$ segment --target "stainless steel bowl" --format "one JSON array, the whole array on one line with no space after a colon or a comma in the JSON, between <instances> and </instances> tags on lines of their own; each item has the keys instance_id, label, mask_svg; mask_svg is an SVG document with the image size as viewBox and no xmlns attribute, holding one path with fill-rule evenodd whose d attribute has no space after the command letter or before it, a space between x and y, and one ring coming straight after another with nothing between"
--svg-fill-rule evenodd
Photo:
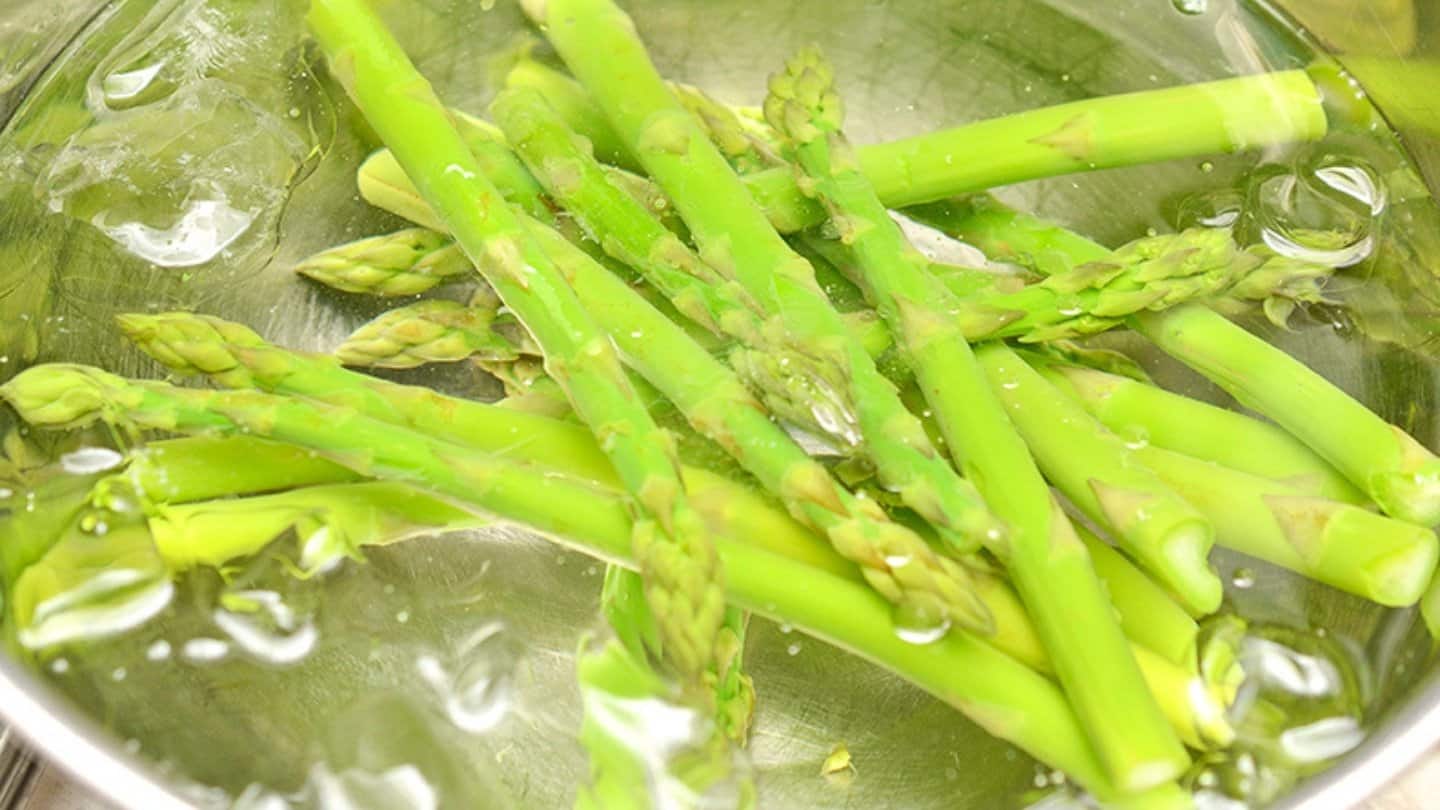
<instances>
[{"instance_id":1,"label":"stainless steel bowl","mask_svg":"<svg viewBox=\"0 0 1440 810\"><path fill-rule=\"evenodd\" d=\"M150 371L108 331L110 313L149 306L204 308L252 323L280 342L302 347L322 346L368 314L363 307L343 307L288 277L287 265L307 252L386 221L347 199L348 172L366 146L343 102L316 72L299 33L300 0L10 0L0 12L0 120L12 141L21 126L52 147L17 155L0 148L0 187L22 202L0 212L0 320L0 377L32 359L82 359L129 371ZM1050 103L1294 64L1309 41L1348 64L1398 131L1431 189L1440 189L1440 111L1422 78L1440 53L1440 11L1428 0L1285 0L1285 10L1229 0L1114 0L800 0L790 3L700 0L637 0L629 3L664 70L735 102L755 102L764 77L786 51L818 40L837 61L858 139L891 137ZM166 253L94 274L91 267L114 264L99 216L80 193L114 178L66 166L64 104L36 113L55 98L139 112L163 136L175 87L191 87L248 40L271 58L261 69L255 53L217 97L225 105L243 99L272 114L242 145L266 156L258 172L226 187L255 213L248 227L208 261ZM812 758L844 734L869 736L873 766L861 771L858 796L891 796L891 806L991 806L1014 793L1014 776L1028 767L973 732L936 732L962 719L864 665L812 645L797 660L786 660L793 641L773 626L758 633L756 662L775 714L762 716L757 747L782 776L772 799L815 802ZM1371 659L1365 682L1369 739L1332 767L1307 779L1277 807L1329 809L1360 803L1440 741L1440 673L1431 672L1430 641L1411 612L1384 612L1265 570L1270 585L1235 597L1266 619L1334 626ZM92 719L100 707L112 721L151 714L127 725L160 735L194 719L185 706L205 687L177 679L167 691L112 702L0 658L0 715L46 757L122 807L184 807L198 795L182 761L178 775L131 751L116 731ZM1129 169L1025 185L1005 193L1108 240L1124 240L1162 221L1175 191L1226 183L1276 154L1217 159L1201 173L1191 164ZM419 61L450 101L476 109L488 96L492 55L514 48L523 26L514 7L456 0L419 0L385 6ZM1395 412L1412 403L1411 428L1433 445L1440 433L1438 365L1433 357L1399 350L1381 359L1356 351L1322 328L1278 338L1346 387ZM209 8L242 20L224 48L178 49L158 72L134 86L135 55L167 46L155 33L184 15L203 20ZM555 649L571 649L589 603L535 606L536 588L509 592L509 608L541 613ZM479 538L465 564L501 555L513 561L541 554L529 541L499 535ZM571 700L564 661L530 666L532 694ZM1427 301L1407 299L1404 320L1423 325L1434 319ZM937 768L957 772L922 794L910 785ZM916 758L906 734L950 748ZM578 573L536 578L545 587L576 587ZM518 741L521 757L547 755L533 740ZM1011 780L997 788L980 772L993 769ZM873 731L898 714L914 721ZM814 683L847 680L826 690L817 698ZM1298 20L1294 29L1257 20ZM183 760L186 751L146 752ZM889 793L865 793L867 779Z\"/></svg>"}]
</instances>

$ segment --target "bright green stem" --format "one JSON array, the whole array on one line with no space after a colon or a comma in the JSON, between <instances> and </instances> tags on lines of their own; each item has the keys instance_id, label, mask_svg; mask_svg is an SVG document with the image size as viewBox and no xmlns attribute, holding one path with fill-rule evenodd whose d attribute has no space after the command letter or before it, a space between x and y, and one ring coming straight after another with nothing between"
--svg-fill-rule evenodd
<instances>
[{"instance_id":1,"label":"bright green stem","mask_svg":"<svg viewBox=\"0 0 1440 810\"><path fill-rule=\"evenodd\" d=\"M1437 539L1432 530L1386 517L1356 505L1327 500L1288 485L1152 446L1135 453L1141 462L1206 516L1215 528L1217 542L1224 547L1256 557L1387 606L1408 606L1419 600L1437 565Z\"/></svg>"},{"instance_id":2,"label":"bright green stem","mask_svg":"<svg viewBox=\"0 0 1440 810\"><path fill-rule=\"evenodd\" d=\"M763 314L745 291L702 261L640 203L613 182L602 167L538 92L522 88L504 90L491 108L512 146L547 190L611 256L634 268L670 300L681 313L712 330L750 342L760 340Z\"/></svg>"},{"instance_id":3,"label":"bright green stem","mask_svg":"<svg viewBox=\"0 0 1440 810\"><path fill-rule=\"evenodd\" d=\"M587 485L360 416L351 411L258 393L189 390L156 383L131 383L97 369L63 365L35 366L0 387L0 393L34 425L67 428L101 419L153 429L203 433L249 431L254 435L291 442L365 473L400 479L510 519L606 560L633 564L631 516L623 501ZM1064 697L1048 679L969 634L954 632L927 646L908 643L894 632L892 605L865 585L818 570L718 533L715 544L729 573L728 596L736 605L788 624L894 671L966 713L983 727L1065 773L1106 800L1119 795L1106 779Z\"/></svg>"},{"instance_id":4,"label":"bright green stem","mask_svg":"<svg viewBox=\"0 0 1440 810\"><path fill-rule=\"evenodd\" d=\"M315 485L353 482L359 479L353 472L311 452L288 445L249 436L221 437L196 436L151 441L132 452L128 466L116 476L152 503L180 504L230 496L254 494Z\"/></svg>"},{"instance_id":5,"label":"bright green stem","mask_svg":"<svg viewBox=\"0 0 1440 810\"><path fill-rule=\"evenodd\" d=\"M798 166L860 269L861 284L889 325L957 459L1011 529L1009 547L1002 556L1007 562L1065 689L1114 780L1140 789L1177 777L1189 762L1143 683L1096 576L1085 563L1087 555L1065 526L1062 536L1077 565L1054 565L1053 529L1041 532L1028 514L1003 510L1001 503L1015 503L997 490L1029 489L1025 501L1047 507L1048 490L950 314L955 307L946 287L929 273L928 263L907 241L859 169L852 150L841 133L841 103L833 88L833 70L816 49L805 49L788 62L785 71L770 78L765 117L785 139L784 154Z\"/></svg>"},{"instance_id":6,"label":"bright green stem","mask_svg":"<svg viewBox=\"0 0 1440 810\"><path fill-rule=\"evenodd\" d=\"M1223 596L1222 585L1206 559L1214 538L1211 527L1199 512L1139 464L1123 440L1102 428L1081 406L1066 397L1004 344L989 344L977 352L993 386L1048 479L1093 521L1109 528L1124 549L1197 615L1216 611Z\"/></svg>"},{"instance_id":7,"label":"bright green stem","mask_svg":"<svg viewBox=\"0 0 1440 810\"><path fill-rule=\"evenodd\" d=\"M719 563L699 519L687 503L672 438L655 423L627 379L611 341L593 323L552 261L524 232L518 217L487 177L431 88L364 0L314 0L307 19L336 76L481 273L537 341L547 359L547 371L565 391L577 414L593 431L638 505L654 522L637 523L635 541L650 600L666 636L666 654L682 674L694 680L711 664L725 605Z\"/></svg>"},{"instance_id":8,"label":"bright green stem","mask_svg":"<svg viewBox=\"0 0 1440 810\"><path fill-rule=\"evenodd\" d=\"M784 332L815 355L827 357L849 389L847 398L881 482L898 493L904 502L962 549L970 550L999 529L970 485L955 473L930 443L919 421L905 409L897 394L818 287L811 269L778 235L691 114L674 98L652 65L627 16L606 0L552 0L526 7L546 28L547 35L575 74L583 81L622 139L668 195L690 229L707 264L738 281L770 316L782 318Z\"/></svg>"},{"instance_id":9,"label":"bright green stem","mask_svg":"<svg viewBox=\"0 0 1440 810\"><path fill-rule=\"evenodd\" d=\"M1259 476L1268 477L1322 498L1364 505L1369 500L1328 463L1292 435L1269 423L1129 378L1091 369L1055 364L1039 366L1046 377L1077 398L1093 416L1118 435L1136 443L1146 443Z\"/></svg>"},{"instance_id":10,"label":"bright green stem","mask_svg":"<svg viewBox=\"0 0 1440 810\"><path fill-rule=\"evenodd\" d=\"M291 528L299 532L302 552L357 554L363 546L386 544L437 531L476 528L492 521L406 484L391 482L363 482L304 487L274 494L162 506L148 520L156 548L170 570L177 572L198 566L219 567L232 560L252 555Z\"/></svg>"},{"instance_id":11,"label":"bright green stem","mask_svg":"<svg viewBox=\"0 0 1440 810\"><path fill-rule=\"evenodd\" d=\"M1389 515L1424 526L1440 525L1440 459L1400 428L1385 421L1317 373L1275 347L1207 308L1191 305L1166 312L1145 314L1136 318L1136 328L1167 353L1200 372L1246 405L1275 421L1340 470L1353 483L1363 490Z\"/></svg>"},{"instance_id":12,"label":"bright green stem","mask_svg":"<svg viewBox=\"0 0 1440 810\"><path fill-rule=\"evenodd\" d=\"M156 315L126 314L118 318L122 331L143 350L179 375L203 374L222 386L239 389L254 387L270 392L301 396L354 408L362 414L406 426L434 437L497 453L523 453L527 463L565 468L586 479L618 486L616 472L589 432L581 426L481 402L446 396L427 388L402 385L343 368L331 357L296 353L270 345L247 327L207 316L173 313Z\"/></svg>"},{"instance_id":13,"label":"bright green stem","mask_svg":"<svg viewBox=\"0 0 1440 810\"><path fill-rule=\"evenodd\" d=\"M1222 316L1196 303L1166 311L1136 315L1131 324L1165 351L1201 373L1249 407L1273 420L1330 463L1392 516L1428 527L1440 523L1440 459L1402 430L1386 422L1308 367ZM1049 275L1087 262L1115 260L1113 252L1057 225L987 202L956 218L954 230L992 257L1019 261Z\"/></svg>"},{"instance_id":14,"label":"bright green stem","mask_svg":"<svg viewBox=\"0 0 1440 810\"><path fill-rule=\"evenodd\" d=\"M1101 750L1119 754L1147 752L1150 760L1106 763L1116 773L1130 773L1129 778L1154 784L1173 778L1187 763L1183 753L1166 750L1176 746L1168 730L1154 728L1150 712L1132 713L1135 693L1122 697L1108 685L1135 682L1139 675L1100 588L1089 555L1045 485L1021 442L989 435L989 456L1006 464L981 475L981 484L993 508L1012 526L1009 568L1053 658L1063 682ZM988 366L985 348L977 354L982 366ZM1121 734L1121 739L1098 738L1102 734Z\"/></svg>"},{"instance_id":15,"label":"bright green stem","mask_svg":"<svg viewBox=\"0 0 1440 810\"><path fill-rule=\"evenodd\" d=\"M567 277L590 316L614 338L628 364L658 388L684 413L693 426L724 448L805 523L822 530L843 555L859 564L867 579L888 598L919 616L989 632L993 621L969 587L966 569L933 553L918 536L890 522L872 503L857 499L838 484L771 420L739 379L626 284L541 222L525 219L525 227ZM511 139L570 208L614 255L630 257L649 276L655 277L683 312L690 309L672 289L700 279L724 283L627 193L612 184L565 130L545 126L547 109L541 96L513 89L498 99L494 109ZM683 261L688 258L694 266L659 265L661 261ZM717 308L717 320L734 320ZM699 303L702 317L710 304ZM734 304L748 313L750 304Z\"/></svg>"},{"instance_id":16,"label":"bright green stem","mask_svg":"<svg viewBox=\"0 0 1440 810\"><path fill-rule=\"evenodd\" d=\"M596 321L612 335L629 365L661 390L681 411L696 429L719 444L802 521L823 531L840 554L860 565L867 580L890 600L933 621L946 621L988 633L993 627L992 618L972 590L964 567L932 552L918 536L889 521L873 502L853 497L799 447L752 397L741 380L727 367L688 338L680 328L633 293L625 283L554 232L535 222L530 228L534 237L568 276L575 291Z\"/></svg>"},{"instance_id":17,"label":"bright green stem","mask_svg":"<svg viewBox=\"0 0 1440 810\"><path fill-rule=\"evenodd\" d=\"M861 168L888 207L903 207L1030 180L1079 172L1255 149L1277 144L1318 140L1329 130L1318 91L1303 71L1287 71L1083 100L969 124L858 150ZM575 129L597 143L597 154L629 157L621 148L621 139L579 84L550 70L542 79L524 61L508 81L541 89ZM820 206L800 192L791 173L782 168L747 175L746 185L782 233L800 230L824 220Z\"/></svg>"},{"instance_id":18,"label":"bright green stem","mask_svg":"<svg viewBox=\"0 0 1440 810\"><path fill-rule=\"evenodd\" d=\"M1120 619L1121 626L1127 636L1175 665L1194 670L1198 665L1198 624L1175 599L1120 552L1082 526L1075 529L1090 554L1093 565Z\"/></svg>"}]
</instances>

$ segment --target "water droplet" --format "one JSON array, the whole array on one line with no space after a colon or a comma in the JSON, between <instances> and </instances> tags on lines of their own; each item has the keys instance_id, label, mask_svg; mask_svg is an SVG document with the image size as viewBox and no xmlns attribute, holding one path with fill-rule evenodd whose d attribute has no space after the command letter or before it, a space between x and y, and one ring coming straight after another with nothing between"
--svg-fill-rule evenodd
<instances>
[{"instance_id":1,"label":"water droplet","mask_svg":"<svg viewBox=\"0 0 1440 810\"><path fill-rule=\"evenodd\" d=\"M64 658L55 658L50 664L50 669L53 674L60 675L67 673L70 668L70 662Z\"/></svg>"},{"instance_id":2,"label":"water droplet","mask_svg":"<svg viewBox=\"0 0 1440 810\"><path fill-rule=\"evenodd\" d=\"M1202 173L1209 174L1213 172L1215 168L1215 164L1211 161L1206 160L1201 162L1198 167Z\"/></svg>"},{"instance_id":3,"label":"water droplet","mask_svg":"<svg viewBox=\"0 0 1440 810\"><path fill-rule=\"evenodd\" d=\"M120 453L110 448L94 447L86 447L62 455L60 461L62 468L67 472L78 475L94 474L116 468L125 460Z\"/></svg>"},{"instance_id":4,"label":"water droplet","mask_svg":"<svg viewBox=\"0 0 1440 810\"><path fill-rule=\"evenodd\" d=\"M1292 759L1300 763L1312 763L1334 758L1351 750L1363 740L1365 735L1355 718L1343 716L1323 719L1306 725L1288 729L1281 734L1279 740L1282 750Z\"/></svg>"},{"instance_id":5,"label":"water droplet","mask_svg":"<svg viewBox=\"0 0 1440 810\"><path fill-rule=\"evenodd\" d=\"M907 554L892 554L884 557L884 561L887 566L892 569L896 569L901 568L910 564L912 560L911 556Z\"/></svg>"},{"instance_id":6,"label":"water droplet","mask_svg":"<svg viewBox=\"0 0 1440 810\"><path fill-rule=\"evenodd\" d=\"M795 656L799 654L802 648L799 643L793 643L788 645L786 649L787 654L791 656Z\"/></svg>"},{"instance_id":7,"label":"water droplet","mask_svg":"<svg viewBox=\"0 0 1440 810\"><path fill-rule=\"evenodd\" d=\"M403 624L408 623L410 618L410 614L408 610L402 610L397 613L395 618L397 622Z\"/></svg>"},{"instance_id":8,"label":"water droplet","mask_svg":"<svg viewBox=\"0 0 1440 810\"><path fill-rule=\"evenodd\" d=\"M1242 567L1236 569L1231 579L1232 585L1238 589L1250 589L1255 583L1255 576L1253 570Z\"/></svg>"},{"instance_id":9,"label":"water droplet","mask_svg":"<svg viewBox=\"0 0 1440 810\"><path fill-rule=\"evenodd\" d=\"M230 651L230 646L224 641L217 639L204 637L187 640L182 647L182 657L188 661L196 663L207 663L219 661L227 657Z\"/></svg>"},{"instance_id":10,"label":"water droplet","mask_svg":"<svg viewBox=\"0 0 1440 810\"><path fill-rule=\"evenodd\" d=\"M789 634L793 632L795 628L791 624L787 623L781 623L778 628L780 633L785 634Z\"/></svg>"},{"instance_id":11,"label":"water droplet","mask_svg":"<svg viewBox=\"0 0 1440 810\"><path fill-rule=\"evenodd\" d=\"M188 202L185 208L168 227L155 227L139 221L114 221L110 211L101 212L92 220L92 224L131 253L159 267L176 268L198 266L213 260L247 231L255 221L258 212L241 210L231 206L225 194L217 190L210 199L195 199Z\"/></svg>"},{"instance_id":12,"label":"water droplet","mask_svg":"<svg viewBox=\"0 0 1440 810\"><path fill-rule=\"evenodd\" d=\"M301 617L284 601L278 592L263 590L229 591L221 597L221 607L212 614L213 621L240 648L257 659L273 665L289 665L303 660L315 648L319 633L310 617Z\"/></svg>"},{"instance_id":13,"label":"water droplet","mask_svg":"<svg viewBox=\"0 0 1440 810\"><path fill-rule=\"evenodd\" d=\"M434 655L422 655L417 661L417 669L421 677L442 700L446 714L455 726L470 733L482 733L494 727L508 714L512 701L512 673L517 653L500 622L491 622L478 630L460 644L455 653L455 660L447 664Z\"/></svg>"},{"instance_id":14,"label":"water droplet","mask_svg":"<svg viewBox=\"0 0 1440 810\"><path fill-rule=\"evenodd\" d=\"M146 651L146 658L151 661L156 662L167 660L172 655L172 648L170 642L163 640L158 640L149 646Z\"/></svg>"},{"instance_id":15,"label":"water droplet","mask_svg":"<svg viewBox=\"0 0 1440 810\"><path fill-rule=\"evenodd\" d=\"M120 682L125 680L128 674L127 669L123 667L119 667L111 672L111 679L116 682Z\"/></svg>"},{"instance_id":16,"label":"water droplet","mask_svg":"<svg viewBox=\"0 0 1440 810\"><path fill-rule=\"evenodd\" d=\"M921 606L909 602L896 606L893 615L894 629L897 636L905 642L918 645L924 645L936 642L945 636L951 625L950 619L935 607Z\"/></svg>"}]
</instances>

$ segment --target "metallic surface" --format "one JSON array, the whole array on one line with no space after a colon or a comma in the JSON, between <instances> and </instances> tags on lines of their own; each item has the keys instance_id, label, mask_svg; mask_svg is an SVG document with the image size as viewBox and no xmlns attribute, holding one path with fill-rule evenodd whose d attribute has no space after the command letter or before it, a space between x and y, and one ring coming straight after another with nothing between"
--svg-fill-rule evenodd
<instances>
[{"instance_id":1,"label":"metallic surface","mask_svg":"<svg viewBox=\"0 0 1440 810\"><path fill-rule=\"evenodd\" d=\"M146 764L26 668L0 658L0 713L46 760L58 764L95 792L123 806L148 810L187 806ZM1388 705L1369 739L1330 770L1307 781L1282 807L1324 810L1359 805L1423 757L1440 739L1440 673L1432 673ZM696 24L698 5L671 3L673 11L650 15L649 29L668 33L663 60L690 68L684 78L720 90L723 98L745 99L757 73L750 61L764 54L777 54L792 40L809 36L828 23L825 15L802 16L787 3L733 3L741 26L755 27L768 21L784 35L752 44L748 53L718 54L716 43L726 39L715 20ZM1423 59L1439 56L1434 9L1419 8L1423 0L1288 0L1284 5L1341 56ZM0 10L0 53L17 57L14 64L0 63L0 111L0 123L68 37L106 3L23 1ZM855 97L864 138L906 127L915 129L947 119L953 103L945 92L934 89L907 110L896 110L886 84L924 74L938 82L965 80L962 73L946 67L946 55L935 52L891 53L864 49L858 42L853 59L874 59L874 81ZM1129 65L1122 56L1098 71L1086 92L1115 92L1145 85L1113 71L1170 68L1179 79L1194 78L1184 58L1168 59L1162 54L1183 52L1186 38L1196 36L1191 21L1175 19L1146 30L1159 57ZM1434 187L1440 178L1440 153L1434 132L1421 127L1403 130L1409 147ZM954 110L991 106L996 112L1026 106L1019 88L1004 97L973 99L996 91L965 85L966 102L953 102ZM32 771L22 758L0 769L0 808L6 808L7 790L18 796ZM990 13L988 24L1024 45L1025 17L1006 13ZM1089 0L1049 3L1078 21L1111 15ZM1063 210L1068 192L1058 187L1025 193ZM1423 103L1401 93L1377 98L1383 109L1401 109ZM1062 89L1038 87L1032 99L1036 104L1067 98ZM1163 0L1117 4L1137 9L1169 5ZM1213 2L1215 18L1224 21L1231 5ZM897 9L927 5L894 0L885 5ZM874 23L876 11L856 18ZM1020 81L1018 71L1000 81ZM909 15L925 23L925 13ZM1137 211L1149 201L1134 202Z\"/></svg>"}]
</instances>

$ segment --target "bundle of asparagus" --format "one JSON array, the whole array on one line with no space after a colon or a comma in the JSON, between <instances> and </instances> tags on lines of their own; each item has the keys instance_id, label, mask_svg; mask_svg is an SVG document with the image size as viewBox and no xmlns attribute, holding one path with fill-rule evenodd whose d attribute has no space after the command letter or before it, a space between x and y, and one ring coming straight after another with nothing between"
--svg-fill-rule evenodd
<instances>
[{"instance_id":1,"label":"bundle of asparagus","mask_svg":"<svg viewBox=\"0 0 1440 810\"><path fill-rule=\"evenodd\" d=\"M385 146L358 169L361 194L415 226L329 249L298 265L296 273L345 293L410 299L359 329L328 356L290 351L220 317L179 313L122 316L120 331L176 376L203 376L221 390L179 387L67 364L36 365L0 386L0 394L30 425L69 430L101 422L138 441L119 466L76 487L63 478L28 484L60 507L45 521L10 519L1 552L12 641L31 651L71 642L79 631L67 611L95 568L128 566L160 584L184 569L252 556L286 532L299 536L304 575L375 545L497 521L514 522L608 562L601 604L614 638L582 649L578 672L590 711L610 696L663 698L697 713L703 730L661 781L593 716L579 731L592 761L577 807L753 805L753 775L739 756L758 699L742 660L748 611L785 622L895 671L1072 780L1108 807L1186 807L1191 753L1225 749L1236 737L1229 713L1241 681L1233 616L1222 632L1200 632L1225 598L1208 556L1215 543L1390 607L1418 603L1440 557L1440 459L1307 368L1220 315L1256 306L1281 324L1298 306L1321 301L1332 268L1287 258L1218 228L1147 237L1113 251L972 192L1024 179L1323 137L1327 124L1316 89L1300 71L1074 103L879 146L851 147L833 71L817 49L804 49L772 76L762 111L738 111L658 75L626 15L609 0L536 0L525 5L572 75L522 59L483 120L444 106L364 0L313 0L309 23L333 70ZM1272 421L1246 416L1094 368L1066 339L1133 329ZM503 381L508 397L492 405L368 376L363 371L470 361ZM898 206L1023 272L934 265L910 244L889 210ZM734 460L734 478L686 451L708 441ZM79 543L76 526L106 518L125 529ZM473 287L465 301L413 296L462 282ZM121 521L118 503L141 504L141 520Z\"/></svg>"}]
</instances>

